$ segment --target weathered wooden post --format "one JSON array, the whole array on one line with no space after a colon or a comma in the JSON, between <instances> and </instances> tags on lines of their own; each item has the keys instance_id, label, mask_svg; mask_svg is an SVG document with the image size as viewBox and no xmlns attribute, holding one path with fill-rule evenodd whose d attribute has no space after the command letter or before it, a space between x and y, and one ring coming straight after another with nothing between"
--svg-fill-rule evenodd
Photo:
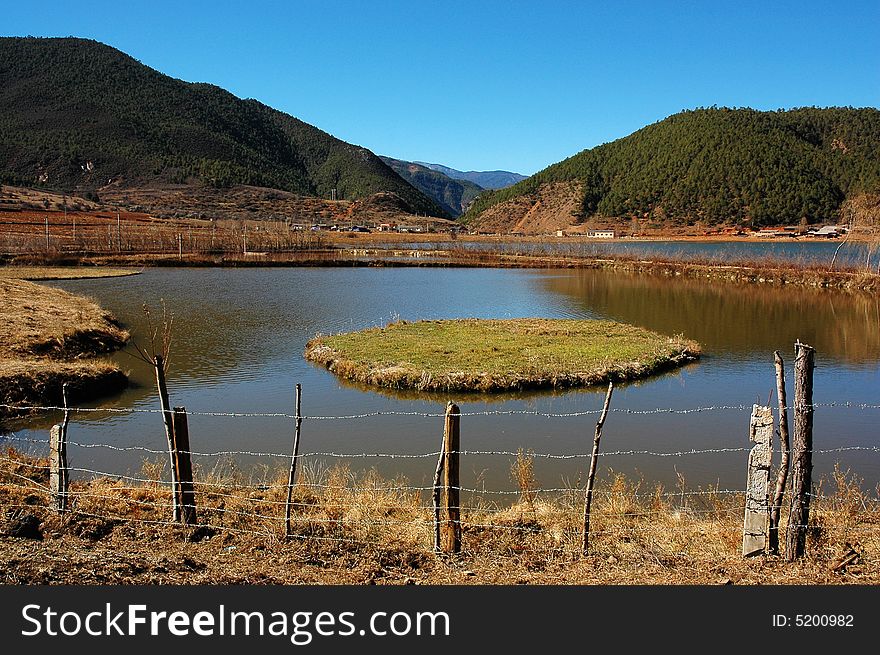
<instances>
[{"instance_id":1,"label":"weathered wooden post","mask_svg":"<svg viewBox=\"0 0 880 655\"><path fill-rule=\"evenodd\" d=\"M583 518L582 543L582 555L587 555L589 547L589 537L591 513L591 506L593 494L593 489L598 459L601 434L607 415L609 408L613 390L613 382L609 381L608 389L605 398L602 411L596 425L594 436L593 447L585 494Z\"/></svg>"},{"instance_id":2,"label":"weathered wooden post","mask_svg":"<svg viewBox=\"0 0 880 655\"><path fill-rule=\"evenodd\" d=\"M50 429L49 480L50 491L56 511L63 514L67 508L69 480L69 474L66 451L67 441L67 430L70 418L70 411L68 403L67 391L68 383L63 383L62 388L62 393L64 408L63 422L55 425Z\"/></svg>"},{"instance_id":3,"label":"weathered wooden post","mask_svg":"<svg viewBox=\"0 0 880 655\"><path fill-rule=\"evenodd\" d=\"M171 469L171 481L173 505L173 521L180 521L180 516L177 470L174 451L175 445L173 419L165 376L165 364L162 355L156 353L153 361L155 370L161 408L168 446Z\"/></svg>"},{"instance_id":4,"label":"weathered wooden post","mask_svg":"<svg viewBox=\"0 0 880 655\"><path fill-rule=\"evenodd\" d=\"M794 425L792 449L791 500L786 536L786 546L785 559L790 562L803 557L806 543L806 531L809 515L809 495L811 491L812 458L813 398L813 377L815 349L810 346L796 342L795 374Z\"/></svg>"},{"instance_id":5,"label":"weathered wooden post","mask_svg":"<svg viewBox=\"0 0 880 655\"><path fill-rule=\"evenodd\" d=\"M749 428L749 438L755 445L749 453L742 550L743 557L764 553L767 549L769 526L769 480L772 452L773 417L771 408L754 405Z\"/></svg>"},{"instance_id":6,"label":"weathered wooden post","mask_svg":"<svg viewBox=\"0 0 880 655\"><path fill-rule=\"evenodd\" d=\"M295 483L295 479L298 457L302 419L301 412L301 385L297 383L295 389L295 428L291 459L287 487L287 495L285 507L285 538L289 539L291 535L291 518L292 496Z\"/></svg>"},{"instance_id":7,"label":"weathered wooden post","mask_svg":"<svg viewBox=\"0 0 880 655\"><path fill-rule=\"evenodd\" d=\"M780 353L776 350L774 356L777 386L778 414L780 445L781 454L775 489L771 505L768 552L775 555L779 554L779 539L778 534L781 509L788 475L790 452L789 431L785 380L784 363Z\"/></svg>"},{"instance_id":8,"label":"weathered wooden post","mask_svg":"<svg viewBox=\"0 0 880 655\"><path fill-rule=\"evenodd\" d=\"M459 553L461 548L460 497L460 411L458 406L450 401L447 405L445 417L443 446L437 471L442 473L442 486L445 492L442 512L439 508L439 489L441 485L436 483L441 476L435 476L435 525L439 527L439 533L435 527L435 548L439 544L439 550L445 553Z\"/></svg>"},{"instance_id":9,"label":"weathered wooden post","mask_svg":"<svg viewBox=\"0 0 880 655\"><path fill-rule=\"evenodd\" d=\"M442 477L444 468L446 435L445 431L442 440L433 482L432 498L433 502L434 534L434 540L433 542L434 552L439 554L441 551L441 534L440 521L441 507L442 485Z\"/></svg>"},{"instance_id":10,"label":"weathered wooden post","mask_svg":"<svg viewBox=\"0 0 880 655\"><path fill-rule=\"evenodd\" d=\"M176 489L177 506L179 507L179 521L186 525L197 523L195 498L187 417L185 407L174 407L172 418L174 446L173 450L174 460L174 471L177 482Z\"/></svg>"},{"instance_id":11,"label":"weathered wooden post","mask_svg":"<svg viewBox=\"0 0 880 655\"><path fill-rule=\"evenodd\" d=\"M68 469L66 455L66 432L62 424L57 424L52 426L50 433L49 471L49 485L53 500L54 509L60 513L64 513L67 507L68 477Z\"/></svg>"}]
</instances>

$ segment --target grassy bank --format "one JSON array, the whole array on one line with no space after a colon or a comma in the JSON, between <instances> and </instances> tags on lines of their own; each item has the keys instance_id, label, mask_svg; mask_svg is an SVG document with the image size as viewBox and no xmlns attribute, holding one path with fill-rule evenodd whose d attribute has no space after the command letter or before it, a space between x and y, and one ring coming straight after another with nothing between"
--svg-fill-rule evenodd
<instances>
[{"instance_id":1,"label":"grassy bank","mask_svg":"<svg viewBox=\"0 0 880 655\"><path fill-rule=\"evenodd\" d=\"M60 404L62 384L69 384L71 400L108 393L122 388L126 382L125 375L114 365L95 356L120 348L130 336L113 317L91 300L59 290L25 281L0 277L0 403L7 405ZM7 413L6 408L0 408L0 416Z\"/></svg>"},{"instance_id":2,"label":"grassy bank","mask_svg":"<svg viewBox=\"0 0 880 655\"><path fill-rule=\"evenodd\" d=\"M535 492L528 457L512 462L511 477L520 481L520 494L511 505L499 505L466 495L462 500L463 550L459 556L437 557L431 551L433 533L431 503L411 490L404 479L386 480L371 472L356 474L343 466L332 468L304 467L293 493L293 539L284 540L285 470L266 470L246 476L231 465L196 471L198 528L172 526L168 484L104 477L72 482L72 510L62 518L49 508L45 462L9 451L0 456L0 580L4 584L858 584L880 584L880 500L861 491L860 481L840 472L820 483L811 503L806 558L791 565L774 556L741 558L743 496L709 489L668 490L614 475L599 480L592 509L590 554L579 556L583 488L546 497ZM165 458L148 462L133 477L149 480L161 479Z\"/></svg>"},{"instance_id":3,"label":"grassy bank","mask_svg":"<svg viewBox=\"0 0 880 655\"><path fill-rule=\"evenodd\" d=\"M700 352L699 344L680 337L670 338L639 328L609 321L535 319L492 320L460 320L407 322L397 321L384 327L337 335L316 337L307 344L304 357L325 366L341 377L361 383L394 388L407 388L428 391L473 391L486 392L541 388L558 388L596 385L613 381L635 380L682 365L697 358Z\"/></svg>"},{"instance_id":4,"label":"grassy bank","mask_svg":"<svg viewBox=\"0 0 880 655\"><path fill-rule=\"evenodd\" d=\"M16 279L33 281L91 279L130 276L140 273L142 269L95 266L0 266L0 278L9 279Z\"/></svg>"}]
</instances>

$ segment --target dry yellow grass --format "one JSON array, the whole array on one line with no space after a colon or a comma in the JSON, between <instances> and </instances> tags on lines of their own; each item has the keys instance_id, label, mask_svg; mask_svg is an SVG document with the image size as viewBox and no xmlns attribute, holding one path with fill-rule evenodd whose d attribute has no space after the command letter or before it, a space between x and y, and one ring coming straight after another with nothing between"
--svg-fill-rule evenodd
<instances>
[{"instance_id":1,"label":"dry yellow grass","mask_svg":"<svg viewBox=\"0 0 880 655\"><path fill-rule=\"evenodd\" d=\"M1 266L0 271L0 278L5 278L35 281L46 280L87 279L128 276L140 273L142 269L102 266Z\"/></svg>"},{"instance_id":2,"label":"dry yellow grass","mask_svg":"<svg viewBox=\"0 0 880 655\"><path fill-rule=\"evenodd\" d=\"M880 584L880 501L862 491L858 480L840 472L827 482L829 488L812 505L806 558L792 565L773 557L741 558L742 497L705 490L704 494L679 496L618 476L596 487L589 556L579 556L583 489L551 497L528 495L510 507L467 498L463 510L463 552L455 556L435 556L432 551L432 515L427 500L408 488L405 480L385 480L373 472L355 473L345 467L304 469L294 493L293 539L285 542L283 528L286 472L268 470L247 475L228 462L210 471L196 471L198 518L204 527L194 529L172 526L168 485L106 478L73 482L71 512L62 518L49 509L44 460L34 460L10 451L0 460L0 534L1 583L339 584ZM10 526L27 517L39 525L42 541L9 536ZM148 462L137 478L158 479L165 465L164 459Z\"/></svg>"},{"instance_id":3,"label":"dry yellow grass","mask_svg":"<svg viewBox=\"0 0 880 655\"><path fill-rule=\"evenodd\" d=\"M94 395L124 386L125 377L119 369L108 362L94 359L96 355L120 348L130 336L113 317L93 301L67 292L21 280L0 278L0 403L9 405L60 402L62 384L69 383L72 396Z\"/></svg>"}]
</instances>

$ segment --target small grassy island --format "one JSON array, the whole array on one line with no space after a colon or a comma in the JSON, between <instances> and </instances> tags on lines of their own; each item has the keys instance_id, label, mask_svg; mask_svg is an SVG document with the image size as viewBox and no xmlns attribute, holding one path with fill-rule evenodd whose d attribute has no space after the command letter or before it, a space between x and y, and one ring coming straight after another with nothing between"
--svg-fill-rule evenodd
<instances>
[{"instance_id":1,"label":"small grassy island","mask_svg":"<svg viewBox=\"0 0 880 655\"><path fill-rule=\"evenodd\" d=\"M483 320L475 319L409 322L398 321L383 327L330 336L319 336L308 342L305 351L306 359L322 364L334 373L348 380L384 387L428 391L460 391L493 392L527 389L587 386L639 379L680 366L699 357L700 345L680 337L668 337L640 328L611 321L528 318L505 320Z\"/></svg>"}]
</instances>

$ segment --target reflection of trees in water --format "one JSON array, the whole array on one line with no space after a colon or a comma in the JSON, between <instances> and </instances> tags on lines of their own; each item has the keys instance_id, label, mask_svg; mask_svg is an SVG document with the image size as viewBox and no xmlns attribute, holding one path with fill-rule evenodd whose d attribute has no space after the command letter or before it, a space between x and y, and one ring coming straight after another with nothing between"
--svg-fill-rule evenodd
<instances>
[{"instance_id":1,"label":"reflection of trees in water","mask_svg":"<svg viewBox=\"0 0 880 655\"><path fill-rule=\"evenodd\" d=\"M787 353L796 339L812 344L823 355L854 364L874 363L880 356L880 299L875 295L752 284L740 285L625 273L584 270L565 276L551 276L543 282L549 290L575 298L585 307L614 319L641 326L666 334L683 334L702 343L706 351L723 350L742 353L780 349Z\"/></svg>"},{"instance_id":2,"label":"reflection of trees in water","mask_svg":"<svg viewBox=\"0 0 880 655\"><path fill-rule=\"evenodd\" d=\"M300 358L303 345L308 337L308 314L327 300L327 289L300 285L294 275L279 275L275 269L258 270L169 269L156 270L120 281L99 280L84 282L64 282L56 285L73 292L94 297L126 325L134 340L144 348L149 342L149 326L142 309L144 302L155 308L165 303L175 322L168 378L173 403L175 392L191 386L215 384L220 380L246 381L270 363ZM143 362L131 344L111 356L129 375L131 385L115 403L126 407L156 397L154 370ZM293 286L296 293L290 293L285 285Z\"/></svg>"}]
</instances>

